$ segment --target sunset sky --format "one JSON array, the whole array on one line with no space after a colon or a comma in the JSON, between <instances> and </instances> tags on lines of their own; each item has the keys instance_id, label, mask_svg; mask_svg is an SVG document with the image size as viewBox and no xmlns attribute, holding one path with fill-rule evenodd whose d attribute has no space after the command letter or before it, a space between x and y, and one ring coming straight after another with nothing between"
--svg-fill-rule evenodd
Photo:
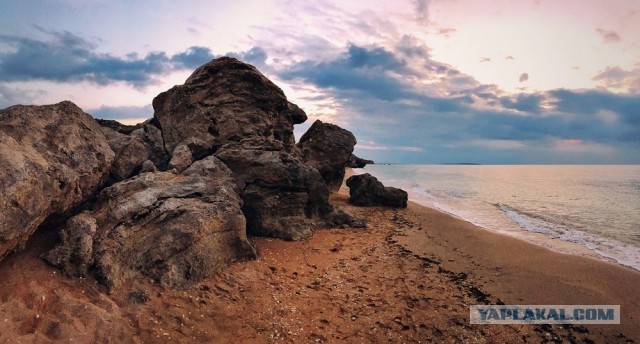
<instances>
[{"instance_id":1,"label":"sunset sky","mask_svg":"<svg viewBox=\"0 0 640 344\"><path fill-rule=\"evenodd\" d=\"M640 1L618 0L409 0L295 1L291 0L233 1L0 0L0 109L15 104L48 104L70 99L95 117L115 119L132 124L152 116L151 100L159 93L184 81L195 68L215 57L229 54L254 65L283 89L291 101L303 107L311 120L295 129L298 138L317 117L352 130L358 139L356 155L382 162L421 163L473 162L490 164L549 163L640 163Z\"/></svg>"}]
</instances>

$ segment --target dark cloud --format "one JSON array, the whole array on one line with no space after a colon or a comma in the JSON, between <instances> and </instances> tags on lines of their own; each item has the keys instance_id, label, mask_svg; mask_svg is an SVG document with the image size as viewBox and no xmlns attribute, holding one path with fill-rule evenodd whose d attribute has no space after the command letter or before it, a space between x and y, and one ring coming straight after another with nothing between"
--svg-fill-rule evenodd
<instances>
[{"instance_id":1,"label":"dark cloud","mask_svg":"<svg viewBox=\"0 0 640 344\"><path fill-rule=\"evenodd\" d=\"M521 74L519 78L519 82L521 82L521 83L529 80L529 76L528 73L524 73L522 74Z\"/></svg>"},{"instance_id":2,"label":"dark cloud","mask_svg":"<svg viewBox=\"0 0 640 344\"><path fill-rule=\"evenodd\" d=\"M233 57L256 66L265 66L266 62L268 56L266 52L263 48L259 47L253 47L253 48L245 52L236 53L231 51L225 55L227 56Z\"/></svg>"},{"instance_id":3,"label":"dark cloud","mask_svg":"<svg viewBox=\"0 0 640 344\"><path fill-rule=\"evenodd\" d=\"M505 96L500 98L500 102L502 106L506 109L512 109L517 110L521 112L534 113L540 113L542 109L541 110L541 105L543 101L545 101L547 97L543 94L529 94L523 93L512 96Z\"/></svg>"},{"instance_id":4,"label":"dark cloud","mask_svg":"<svg viewBox=\"0 0 640 344\"><path fill-rule=\"evenodd\" d=\"M357 152L369 157L398 162L448 162L472 160L476 162L491 163L555 162L588 163L601 162L605 159L587 148L577 152L553 148L572 138L577 145L590 145L599 152L610 151L607 162L640 162L640 154L637 149L640 144L640 96L623 95L602 91L588 91L557 90L546 92L507 94L494 85L483 85L452 67L431 60L427 48L419 48L406 38L392 51L378 47L348 46L345 52L337 58L323 61L308 60L294 65L288 70L279 72L279 76L285 80L298 79L314 85L341 102L337 121L341 122L357 136L360 142L376 142ZM388 151L389 147L419 147L409 152L394 152L392 158ZM415 83L411 80L434 81L434 92L428 92L424 83Z\"/></svg>"},{"instance_id":5,"label":"dark cloud","mask_svg":"<svg viewBox=\"0 0 640 344\"><path fill-rule=\"evenodd\" d=\"M196 68L209 61L216 57L209 48L205 47L199 47L195 46L189 48L184 52L176 54L170 58L173 63L173 67L177 69L192 69Z\"/></svg>"},{"instance_id":6,"label":"dark cloud","mask_svg":"<svg viewBox=\"0 0 640 344\"><path fill-rule=\"evenodd\" d=\"M385 72L393 71L406 74L405 63L386 50L378 47L366 48L351 44L347 52L338 59L331 61L306 61L302 62L279 74L286 79L293 79L298 78L324 88L332 88L344 91L350 91L366 93L379 99L394 100L401 98L410 94L402 82Z\"/></svg>"},{"instance_id":7,"label":"dark cloud","mask_svg":"<svg viewBox=\"0 0 640 344\"><path fill-rule=\"evenodd\" d=\"M605 43L616 43L621 41L621 39L618 34L614 31L606 30L599 28L595 30L600 34L602 38Z\"/></svg>"},{"instance_id":8,"label":"dark cloud","mask_svg":"<svg viewBox=\"0 0 640 344\"><path fill-rule=\"evenodd\" d=\"M102 85L120 81L141 88L156 83L157 77L179 69L189 69L209 61L213 56L208 48L198 47L192 47L183 52L170 57L165 52L152 52L141 58L134 53L121 57L97 52L95 43L69 32L53 32L43 31L49 39L41 40L11 36L0 35L0 42L10 46L11 50L0 53L0 81L14 81L47 80L59 82L65 82L86 81Z\"/></svg>"},{"instance_id":9,"label":"dark cloud","mask_svg":"<svg viewBox=\"0 0 640 344\"><path fill-rule=\"evenodd\" d=\"M118 120L127 119L136 119L149 118L153 117L154 112L151 104L143 106L102 106L99 108L89 109L85 111L90 114L95 118L106 119Z\"/></svg>"}]
</instances>

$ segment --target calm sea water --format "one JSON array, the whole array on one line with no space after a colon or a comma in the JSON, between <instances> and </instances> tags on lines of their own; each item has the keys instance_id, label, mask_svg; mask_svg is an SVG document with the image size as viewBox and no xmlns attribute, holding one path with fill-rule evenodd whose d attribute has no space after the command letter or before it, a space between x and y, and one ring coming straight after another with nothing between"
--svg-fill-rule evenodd
<instances>
[{"instance_id":1,"label":"calm sea water","mask_svg":"<svg viewBox=\"0 0 640 344\"><path fill-rule=\"evenodd\" d=\"M640 166L601 166L597 165L581 166L541 166L521 165L499 166L425 165L369 165L355 173L369 172L388 185L400 187L408 191L412 200L425 205L437 208L485 228L515 236L561 251L579 245L584 252L640 270Z\"/></svg>"}]
</instances>

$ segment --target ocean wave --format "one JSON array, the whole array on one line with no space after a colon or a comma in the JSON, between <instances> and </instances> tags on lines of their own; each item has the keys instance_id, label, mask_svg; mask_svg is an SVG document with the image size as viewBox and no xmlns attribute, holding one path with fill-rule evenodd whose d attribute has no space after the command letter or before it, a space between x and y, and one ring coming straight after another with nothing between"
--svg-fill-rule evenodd
<instances>
[{"instance_id":1,"label":"ocean wave","mask_svg":"<svg viewBox=\"0 0 640 344\"><path fill-rule=\"evenodd\" d=\"M640 271L640 248L624 243L614 239L606 238L590 233L584 232L563 224L552 222L538 215L532 214L516 209L505 204L496 204L496 206L521 228L526 231L544 234L557 239L581 245L605 258L612 259L621 264L635 269Z\"/></svg>"}]
</instances>

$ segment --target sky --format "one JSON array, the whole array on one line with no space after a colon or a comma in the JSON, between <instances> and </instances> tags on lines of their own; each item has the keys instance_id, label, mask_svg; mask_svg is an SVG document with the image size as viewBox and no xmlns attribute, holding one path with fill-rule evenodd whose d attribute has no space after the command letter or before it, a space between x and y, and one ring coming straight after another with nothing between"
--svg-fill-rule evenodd
<instances>
[{"instance_id":1,"label":"sky","mask_svg":"<svg viewBox=\"0 0 640 344\"><path fill-rule=\"evenodd\" d=\"M294 129L298 139L316 119L336 124L353 132L358 139L355 154L379 162L404 163L561 164L640 164L640 1L622 0L353 0L349 1L237 0L232 1L56 0L0 0L0 109L16 104L50 104L69 99L93 116L133 124L154 116L151 101L157 94L185 81L194 69L216 57L228 55L252 64L283 89L288 98L306 111L310 120Z\"/></svg>"}]
</instances>

